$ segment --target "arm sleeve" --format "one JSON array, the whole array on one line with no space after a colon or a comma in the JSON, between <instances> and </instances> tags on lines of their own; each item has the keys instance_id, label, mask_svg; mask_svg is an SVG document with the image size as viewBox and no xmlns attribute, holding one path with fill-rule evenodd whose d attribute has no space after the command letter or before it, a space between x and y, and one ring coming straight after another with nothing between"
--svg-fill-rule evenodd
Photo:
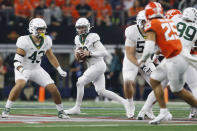
<instances>
[{"instance_id":1,"label":"arm sleeve","mask_svg":"<svg viewBox=\"0 0 197 131\"><path fill-rule=\"evenodd\" d=\"M16 44L17 48L23 49L25 51L26 50L25 46L26 47L25 43L26 41L22 38L24 37L19 37L17 40Z\"/></svg>"},{"instance_id":2,"label":"arm sleeve","mask_svg":"<svg viewBox=\"0 0 197 131\"><path fill-rule=\"evenodd\" d=\"M95 57L103 57L107 56L108 52L107 54L107 51L103 45L100 41L96 41L94 44L94 46L96 49L96 51L90 52L90 56Z\"/></svg>"}]
</instances>

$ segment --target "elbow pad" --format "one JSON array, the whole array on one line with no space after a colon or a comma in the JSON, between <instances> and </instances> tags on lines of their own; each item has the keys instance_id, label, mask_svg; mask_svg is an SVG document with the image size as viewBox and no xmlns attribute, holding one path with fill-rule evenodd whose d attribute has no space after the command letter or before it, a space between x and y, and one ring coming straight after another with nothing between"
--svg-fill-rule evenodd
<instances>
[{"instance_id":1,"label":"elbow pad","mask_svg":"<svg viewBox=\"0 0 197 131\"><path fill-rule=\"evenodd\" d=\"M14 59L14 67L16 68L20 66L22 66L22 64L24 56L16 53Z\"/></svg>"}]
</instances>

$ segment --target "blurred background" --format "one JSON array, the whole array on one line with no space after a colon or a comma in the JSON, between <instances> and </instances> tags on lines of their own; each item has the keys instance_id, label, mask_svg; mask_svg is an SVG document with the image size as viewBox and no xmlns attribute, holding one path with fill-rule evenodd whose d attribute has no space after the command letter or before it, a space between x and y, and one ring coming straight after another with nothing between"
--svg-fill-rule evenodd
<instances>
[{"instance_id":1,"label":"blurred background","mask_svg":"<svg viewBox=\"0 0 197 131\"><path fill-rule=\"evenodd\" d=\"M101 38L101 42L105 45L111 56L105 59L108 67L106 74L106 88L115 92L122 96L123 96L122 87L122 62L124 55L124 31L126 27L135 23L136 16L139 11L144 9L145 5L149 2L154 0L0 0L0 99L7 99L10 91L14 84L14 73L13 60L16 49L16 41L19 36L29 34L28 27L29 21L33 18L38 17L43 18L46 22L48 27L47 30L47 34L53 39L53 50L59 61L63 69L67 71L69 75L67 78L60 77L57 72L50 64L46 57L43 57L42 66L51 76L55 82L63 98L70 100L74 100L76 96L76 84L77 78L81 76L86 67L85 65L81 64L74 60L74 38L76 34L74 25L76 20L80 17L85 17L89 19L92 27L91 32L95 32L99 34ZM197 8L197 0L155 0L156 1L161 3L165 11L173 8L182 10L187 7L191 6ZM151 89L141 76L139 74L136 79L136 87L135 100L145 100ZM39 93L39 85L38 85L29 81L20 96L20 100L37 100ZM97 101L101 100L110 101L103 98L98 98L93 86L90 83L85 90L85 94L84 99L93 99ZM50 98L50 94L46 91L45 97L46 99ZM169 98L174 99L175 97L169 92Z\"/></svg>"}]
</instances>

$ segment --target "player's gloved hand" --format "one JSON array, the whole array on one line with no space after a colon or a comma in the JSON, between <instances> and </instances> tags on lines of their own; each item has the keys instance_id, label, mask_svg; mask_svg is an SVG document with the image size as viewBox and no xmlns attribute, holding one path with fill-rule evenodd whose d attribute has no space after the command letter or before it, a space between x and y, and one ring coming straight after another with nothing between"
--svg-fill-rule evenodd
<instances>
[{"instance_id":1,"label":"player's gloved hand","mask_svg":"<svg viewBox=\"0 0 197 131\"><path fill-rule=\"evenodd\" d=\"M147 67L145 63L142 63L140 66L141 70L143 71L148 75L150 75L152 72L151 68L148 67L148 65Z\"/></svg>"},{"instance_id":2,"label":"player's gloved hand","mask_svg":"<svg viewBox=\"0 0 197 131\"><path fill-rule=\"evenodd\" d=\"M57 70L59 74L63 77L66 77L67 76L67 72L63 71L61 67L59 67L61 66L57 67Z\"/></svg>"},{"instance_id":3,"label":"player's gloved hand","mask_svg":"<svg viewBox=\"0 0 197 131\"><path fill-rule=\"evenodd\" d=\"M31 75L31 71L29 70L23 69L25 68L20 68L19 71L25 78L29 79L30 75Z\"/></svg>"}]
</instances>

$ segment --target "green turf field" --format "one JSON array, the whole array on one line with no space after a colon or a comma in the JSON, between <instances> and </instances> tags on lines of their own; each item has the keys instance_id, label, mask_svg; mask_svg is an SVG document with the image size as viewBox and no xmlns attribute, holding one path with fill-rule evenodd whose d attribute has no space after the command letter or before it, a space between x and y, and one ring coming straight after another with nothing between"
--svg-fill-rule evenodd
<instances>
[{"instance_id":1,"label":"green turf field","mask_svg":"<svg viewBox=\"0 0 197 131\"><path fill-rule=\"evenodd\" d=\"M174 118L179 118L180 121L176 122L163 123L159 125L148 125L148 120L144 121L128 120L125 115L125 112L123 106L117 103L113 102L99 102L97 103L93 101L84 101L82 107L80 115L75 115L71 116L71 121L56 121L56 120L49 122L44 122L42 123L34 121L32 122L28 122L28 115L44 115L55 116L57 113L55 106L52 102L48 101L44 103L34 102L21 102L19 101L15 103L11 112L12 115L17 115L18 117L22 116L26 116L25 121L18 123L12 122L12 118L6 118L10 121L4 121L4 119L0 118L0 131L31 131L29 130L36 131L59 131L57 130L72 131L144 131L165 131L163 130L173 131L177 130L178 131L197 131L197 119L191 122L187 119L189 112L189 106L182 102L169 102L168 107ZM136 116L142 106L144 102L135 102L136 107L136 111L135 116ZM66 109L72 107L76 102L70 102L64 101L64 108ZM157 103L153 109L156 116L159 110ZM4 107L5 101L0 102L0 111L2 111ZM98 119L100 121L96 121L92 118ZM15 118L17 122L18 118ZM72 121L73 118L76 121ZM181 121L182 119L185 121ZM116 121L109 121L114 120Z\"/></svg>"}]
</instances>

